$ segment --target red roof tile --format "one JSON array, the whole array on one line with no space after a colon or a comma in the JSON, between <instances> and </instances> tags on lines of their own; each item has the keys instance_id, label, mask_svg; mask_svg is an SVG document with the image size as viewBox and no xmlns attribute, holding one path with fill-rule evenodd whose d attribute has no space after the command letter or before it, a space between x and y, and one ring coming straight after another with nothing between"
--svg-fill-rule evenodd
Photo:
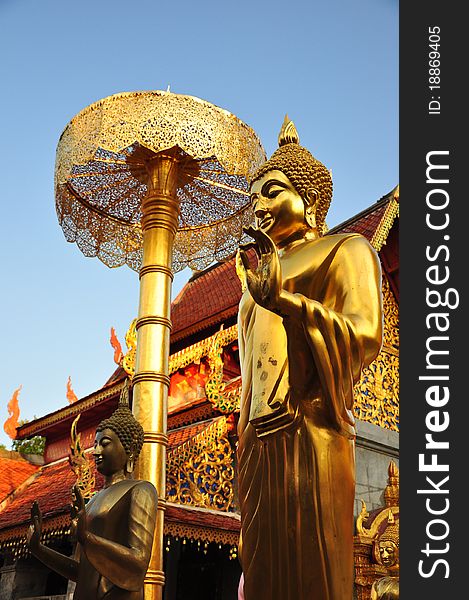
<instances>
[{"instance_id":1,"label":"red roof tile","mask_svg":"<svg viewBox=\"0 0 469 600\"><path fill-rule=\"evenodd\" d=\"M240 516L236 513L226 513L219 511L197 507L177 505L173 503L167 502L165 516L165 520L179 523L183 523L201 527L209 527L214 529L239 532L240 530Z\"/></svg>"},{"instance_id":2,"label":"red roof tile","mask_svg":"<svg viewBox=\"0 0 469 600\"><path fill-rule=\"evenodd\" d=\"M372 238L381 222L382 218L389 203L393 198L395 190L383 197L374 204L342 223L330 229L328 234L345 233L359 233L371 241Z\"/></svg>"},{"instance_id":3,"label":"red roof tile","mask_svg":"<svg viewBox=\"0 0 469 600\"><path fill-rule=\"evenodd\" d=\"M20 458L13 458L2 456L0 456L0 502L16 489L38 470L38 466L33 465L24 459Z\"/></svg>"},{"instance_id":4,"label":"red roof tile","mask_svg":"<svg viewBox=\"0 0 469 600\"><path fill-rule=\"evenodd\" d=\"M235 258L227 262L219 264L194 277L187 283L173 302L171 308L171 317L173 325L171 341L174 342L198 331L222 322L236 313L241 293L240 282L235 270Z\"/></svg>"},{"instance_id":5,"label":"red roof tile","mask_svg":"<svg viewBox=\"0 0 469 600\"><path fill-rule=\"evenodd\" d=\"M0 529L24 523L29 520L31 507L36 499L44 516L52 516L71 503L71 489L76 479L67 462L63 462L49 467L43 467L39 475L23 492L18 494L5 508L0 514Z\"/></svg>"},{"instance_id":6,"label":"red roof tile","mask_svg":"<svg viewBox=\"0 0 469 600\"><path fill-rule=\"evenodd\" d=\"M189 439L194 437L204 430L217 419L210 419L210 420L179 428L168 432L168 450L169 452L177 447L181 445Z\"/></svg>"},{"instance_id":7,"label":"red roof tile","mask_svg":"<svg viewBox=\"0 0 469 600\"><path fill-rule=\"evenodd\" d=\"M338 228L330 231L336 233L359 233L371 241L371 240L379 225L386 209L387 203L386 203L376 207L376 209L371 211L359 218L353 221L349 221Z\"/></svg>"},{"instance_id":8,"label":"red roof tile","mask_svg":"<svg viewBox=\"0 0 469 600\"><path fill-rule=\"evenodd\" d=\"M35 499L38 503L44 518L52 517L58 514L68 511L71 503L71 493L72 487L76 482L76 478L67 460L55 464L42 467L37 477L4 508L0 515L0 530L28 522L30 518L30 511ZM99 490L103 484L103 479L96 471L96 486Z\"/></svg>"}]
</instances>

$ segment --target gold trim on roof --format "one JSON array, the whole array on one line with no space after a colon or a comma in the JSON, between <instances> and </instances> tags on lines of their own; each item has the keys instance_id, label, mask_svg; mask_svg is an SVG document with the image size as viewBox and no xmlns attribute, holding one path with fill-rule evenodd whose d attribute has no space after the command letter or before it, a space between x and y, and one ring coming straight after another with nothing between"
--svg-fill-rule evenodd
<instances>
[{"instance_id":1,"label":"gold trim on roof","mask_svg":"<svg viewBox=\"0 0 469 600\"><path fill-rule=\"evenodd\" d=\"M26 539L29 523L27 523L0 531L0 551L12 554L15 559L24 558L30 554ZM47 546L53 541L67 538L70 534L71 519L69 513L65 513L51 518L44 517L42 526L43 530L41 541Z\"/></svg>"},{"instance_id":2,"label":"gold trim on roof","mask_svg":"<svg viewBox=\"0 0 469 600\"><path fill-rule=\"evenodd\" d=\"M169 370L170 374L174 373L175 371L201 359L203 357L208 355L215 341L221 346L225 346L236 340L238 336L237 324L232 326L219 332L195 344L172 355L169 360Z\"/></svg>"},{"instance_id":3,"label":"gold trim on roof","mask_svg":"<svg viewBox=\"0 0 469 600\"><path fill-rule=\"evenodd\" d=\"M62 421L65 418L72 417L86 410L102 400L120 392L123 386L123 382L121 381L103 390L89 396L85 399L82 399L73 404L66 407L49 416L35 421L21 428L22 439L34 434L37 430L48 426L56 422Z\"/></svg>"},{"instance_id":4,"label":"gold trim on roof","mask_svg":"<svg viewBox=\"0 0 469 600\"><path fill-rule=\"evenodd\" d=\"M181 368L198 361L209 353L215 337L221 346L226 346L237 339L237 326L234 325L186 348L170 356L169 361L169 373L171 374ZM101 391L91 395L86 399L81 399L75 404L68 406L54 414L29 424L29 426L22 428L22 436L27 437L39 429L60 421L68 417L73 417L91 407L102 400L120 392L123 386L123 381L119 382ZM134 375L135 362L130 359L126 362L127 353L123 360L127 366L123 369L130 375ZM126 342L130 344L128 352L134 352L135 350L132 340L132 335L131 328L135 325L133 320L126 335Z\"/></svg>"},{"instance_id":5,"label":"gold trim on roof","mask_svg":"<svg viewBox=\"0 0 469 600\"><path fill-rule=\"evenodd\" d=\"M240 391L239 387L233 387L227 390L227 383L223 381L223 362L222 355L224 343L223 342L223 328L218 333L212 336L212 343L208 355L208 361L210 369L210 373L209 378L205 384L205 393L207 398L218 411L225 414L230 414L239 409L240 403Z\"/></svg>"},{"instance_id":6,"label":"gold trim on roof","mask_svg":"<svg viewBox=\"0 0 469 600\"><path fill-rule=\"evenodd\" d=\"M200 361L203 357L208 356L215 343L220 347L224 347L237 339L238 335L237 328L237 324L222 330L209 337L183 349L173 354L169 358L169 376L181 368ZM126 342L128 347L128 351L123 360L123 366L126 372L132 377L135 372L136 334L135 328L136 320L133 320L126 335Z\"/></svg>"},{"instance_id":7,"label":"gold trim on roof","mask_svg":"<svg viewBox=\"0 0 469 600\"><path fill-rule=\"evenodd\" d=\"M216 543L224 545L237 546L239 542L239 533L230 531L181 523L164 521L164 535L170 535L175 538L211 543Z\"/></svg>"},{"instance_id":8,"label":"gold trim on roof","mask_svg":"<svg viewBox=\"0 0 469 600\"><path fill-rule=\"evenodd\" d=\"M399 216L399 184L393 191L393 196L386 208L383 216L371 239L370 243L374 247L376 251L380 251L382 247L386 242L388 236L395 219Z\"/></svg>"}]
</instances>

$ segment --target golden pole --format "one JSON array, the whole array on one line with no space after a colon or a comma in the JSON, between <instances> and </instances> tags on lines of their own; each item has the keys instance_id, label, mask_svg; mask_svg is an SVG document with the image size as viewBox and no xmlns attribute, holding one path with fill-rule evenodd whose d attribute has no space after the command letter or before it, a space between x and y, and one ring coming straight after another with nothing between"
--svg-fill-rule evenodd
<instances>
[{"instance_id":1,"label":"golden pole","mask_svg":"<svg viewBox=\"0 0 469 600\"><path fill-rule=\"evenodd\" d=\"M137 478L153 482L158 492L158 504L156 526L151 559L145 580L144 593L145 600L161 600L165 578L163 568L163 531L166 502L166 478L167 412L169 381L168 363L171 325L170 315L171 288L173 276L171 269L173 244L178 224L179 204L176 197L178 178L178 160L176 152L169 151L157 155L148 163L149 175L148 191L142 205L143 259L140 275L140 296L138 317L136 325L137 333L136 367L133 379L133 411L136 418L144 427L145 441L137 466Z\"/></svg>"},{"instance_id":2,"label":"golden pole","mask_svg":"<svg viewBox=\"0 0 469 600\"><path fill-rule=\"evenodd\" d=\"M230 253L250 215L246 184L249 177L265 160L265 153L255 133L231 113L195 97L158 91L115 94L88 106L73 118L62 134L57 147L55 186L57 214L67 240L76 242L86 256L98 256L106 266L116 267L125 263L132 268L140 266L139 250L144 247L140 273L140 298L137 322L137 348L133 381L133 412L145 431L145 444L137 466L136 477L153 482L159 495L156 526L152 554L145 582L145 600L161 600L164 583L163 560L163 531L166 496L167 401L169 384L168 362L170 335L170 307L173 264L178 269L188 266L202 268ZM179 195L180 191L186 205L184 225L179 228ZM177 234L178 251L173 263L173 245ZM198 251L202 243L206 251L201 256ZM136 220L141 210L140 228Z\"/></svg>"}]
</instances>

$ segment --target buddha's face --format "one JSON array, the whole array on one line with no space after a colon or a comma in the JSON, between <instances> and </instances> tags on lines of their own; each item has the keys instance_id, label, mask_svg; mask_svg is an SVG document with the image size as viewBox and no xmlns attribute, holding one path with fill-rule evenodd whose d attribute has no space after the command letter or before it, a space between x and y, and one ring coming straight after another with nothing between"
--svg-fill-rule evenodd
<instances>
[{"instance_id":1,"label":"buddha's face","mask_svg":"<svg viewBox=\"0 0 469 600\"><path fill-rule=\"evenodd\" d=\"M395 543L389 540L379 541L379 552L381 561L384 566L390 567L396 564L398 560L398 549Z\"/></svg>"},{"instance_id":2,"label":"buddha's face","mask_svg":"<svg viewBox=\"0 0 469 600\"><path fill-rule=\"evenodd\" d=\"M305 233L308 228L305 219L305 203L288 178L280 170L273 170L266 173L259 179L253 182L251 189L251 201L256 220L257 227L269 235L277 246L292 240L298 235Z\"/></svg>"},{"instance_id":3,"label":"buddha's face","mask_svg":"<svg viewBox=\"0 0 469 600\"><path fill-rule=\"evenodd\" d=\"M112 429L106 429L97 432L95 438L93 455L98 472L105 476L111 476L121 471L123 471L127 462L127 454L117 434Z\"/></svg>"}]
</instances>

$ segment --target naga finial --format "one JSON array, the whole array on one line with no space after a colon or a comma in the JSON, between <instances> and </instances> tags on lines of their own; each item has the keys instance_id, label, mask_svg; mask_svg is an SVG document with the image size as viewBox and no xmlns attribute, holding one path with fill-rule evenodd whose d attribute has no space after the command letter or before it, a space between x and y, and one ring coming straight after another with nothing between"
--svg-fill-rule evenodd
<instances>
[{"instance_id":1,"label":"naga finial","mask_svg":"<svg viewBox=\"0 0 469 600\"><path fill-rule=\"evenodd\" d=\"M76 484L80 490L84 499L87 500L93 497L95 485L95 475L88 455L85 453L81 443L81 435L77 430L77 425L80 415L79 413L72 423L70 435L70 439L71 443L70 447L69 462L72 470L76 477Z\"/></svg>"},{"instance_id":2,"label":"naga finial","mask_svg":"<svg viewBox=\"0 0 469 600\"><path fill-rule=\"evenodd\" d=\"M286 113L278 138L278 143L279 147L288 144L292 143L299 144L299 136L295 126L293 122L289 118Z\"/></svg>"}]
</instances>

